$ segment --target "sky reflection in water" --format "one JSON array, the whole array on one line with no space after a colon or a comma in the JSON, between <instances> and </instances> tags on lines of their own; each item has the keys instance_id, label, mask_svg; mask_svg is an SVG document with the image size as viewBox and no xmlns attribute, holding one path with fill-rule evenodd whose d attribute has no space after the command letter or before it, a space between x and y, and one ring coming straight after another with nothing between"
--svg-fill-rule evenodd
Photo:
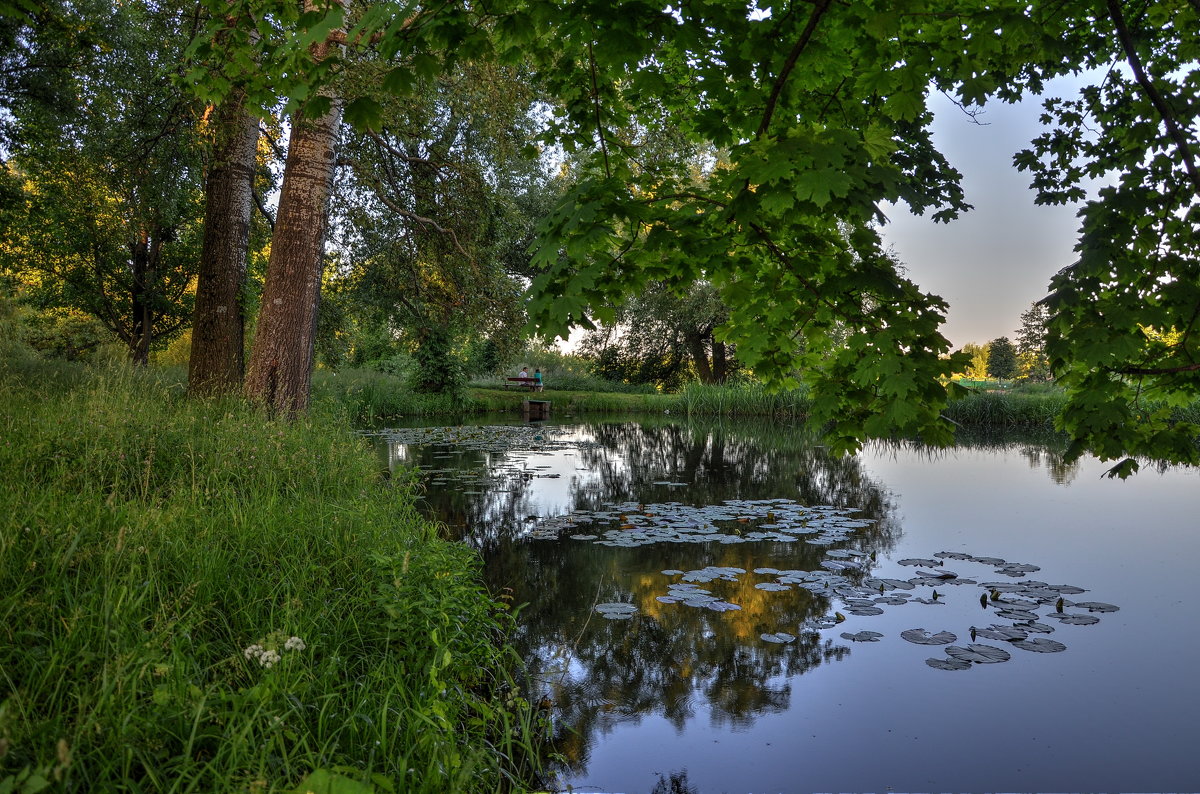
<instances>
[{"instance_id":1,"label":"sky reflection in water","mask_svg":"<svg viewBox=\"0 0 1200 794\"><path fill-rule=\"evenodd\" d=\"M485 554L490 586L511 589L522 609L519 642L535 678L534 695L554 701L556 748L567 761L558 784L584 790L643 792L685 778L694 792L858 790L1194 789L1200 770L1192 745L1194 713L1200 701L1190 665L1200 647L1190 614L1191 566L1200 550L1195 514L1200 498L1196 471L1144 471L1126 483L1099 479L1104 466L1091 460L1067 467L1053 448L1033 440L979 439L950 451L931 452L910 446L875 445L856 457L833 458L797 429L754 423L685 423L662 418L637 424L621 421L524 430L522 448L482 444L387 446L392 465L418 463L429 470L428 507ZM616 549L581 540L531 540L548 519L579 512L672 503L701 505L762 498L847 508L872 523L832 546L762 540L739 543L662 543ZM1088 591L1063 598L1120 605L1094 625L1061 625L1052 602L1039 605L1039 620L1067 650L1037 654L988 637L977 642L1006 649L1011 660L960 671L931 670L925 658L947 658L943 647L912 644L899 636L911 628L953 632L958 646L971 645L970 627L1012 626L978 584L934 583L873 615L847 613L847 597L865 597L864 580L912 580L916 567L899 562L943 552L992 557L1042 568L1023 577L998 575L996 564L942 559L961 579L1075 585ZM797 587L779 591L756 587L779 579L756 569L829 573L830 550L862 553L867 571L836 571L855 592ZM664 570L696 571L710 565L745 572L698 585L741 609L721 612L658 600L684 577ZM628 602L638 609L632 620L605 620L595 605ZM884 635L875 643L843 640L864 630ZM834 627L819 622L836 611L847 619ZM781 632L796 639L783 643L762 639ZM565 531L598 533L591 525Z\"/></svg>"}]
</instances>

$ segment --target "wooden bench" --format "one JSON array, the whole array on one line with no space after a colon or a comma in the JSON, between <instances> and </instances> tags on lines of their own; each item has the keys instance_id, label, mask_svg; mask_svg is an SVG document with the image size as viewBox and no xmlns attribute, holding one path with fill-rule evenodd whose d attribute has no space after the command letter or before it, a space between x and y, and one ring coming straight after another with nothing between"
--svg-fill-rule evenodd
<instances>
[{"instance_id":1,"label":"wooden bench","mask_svg":"<svg viewBox=\"0 0 1200 794\"><path fill-rule=\"evenodd\" d=\"M538 390L538 382L536 378L530 377L506 377L505 389L513 385L533 391Z\"/></svg>"}]
</instances>

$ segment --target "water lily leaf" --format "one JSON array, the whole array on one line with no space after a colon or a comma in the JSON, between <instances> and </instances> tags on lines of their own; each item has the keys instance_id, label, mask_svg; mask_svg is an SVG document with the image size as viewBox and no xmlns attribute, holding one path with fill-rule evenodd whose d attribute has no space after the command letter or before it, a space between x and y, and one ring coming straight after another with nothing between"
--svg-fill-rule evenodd
<instances>
[{"instance_id":1,"label":"water lily leaf","mask_svg":"<svg viewBox=\"0 0 1200 794\"><path fill-rule=\"evenodd\" d=\"M761 639L767 642L782 644L789 643L795 640L796 636L783 632L776 633L765 633L761 635Z\"/></svg>"},{"instance_id":2,"label":"water lily leaf","mask_svg":"<svg viewBox=\"0 0 1200 794\"><path fill-rule=\"evenodd\" d=\"M997 663L1007 661L1011 658L1011 654L1001 648L983 644L972 644L966 647L952 645L945 648L945 652L950 656L961 661L979 663Z\"/></svg>"},{"instance_id":3,"label":"water lily leaf","mask_svg":"<svg viewBox=\"0 0 1200 794\"><path fill-rule=\"evenodd\" d=\"M755 588L761 590L770 592L785 591L792 590L788 585L769 582L755 584Z\"/></svg>"},{"instance_id":4,"label":"water lily leaf","mask_svg":"<svg viewBox=\"0 0 1200 794\"><path fill-rule=\"evenodd\" d=\"M1041 653L1047 653L1060 652L1066 650L1066 646L1060 642L1046 638L1039 637L1035 638L1014 641L1011 644L1016 647L1029 651Z\"/></svg>"},{"instance_id":5,"label":"water lily leaf","mask_svg":"<svg viewBox=\"0 0 1200 794\"><path fill-rule=\"evenodd\" d=\"M971 560L975 559L972 555L959 552L953 552L941 551L943 552L938 552L932 555L934 557L946 559L963 560Z\"/></svg>"},{"instance_id":6,"label":"water lily leaf","mask_svg":"<svg viewBox=\"0 0 1200 794\"><path fill-rule=\"evenodd\" d=\"M958 574L951 571L945 570L937 572L923 571L916 571L916 576L928 579L949 580L958 578Z\"/></svg>"},{"instance_id":7,"label":"water lily leaf","mask_svg":"<svg viewBox=\"0 0 1200 794\"><path fill-rule=\"evenodd\" d=\"M632 604L620 602L597 604L594 610L599 613L604 617L610 619L626 619L631 618L633 614L637 612L637 607Z\"/></svg>"},{"instance_id":8,"label":"water lily leaf","mask_svg":"<svg viewBox=\"0 0 1200 794\"><path fill-rule=\"evenodd\" d=\"M982 637L988 639L1005 641L1022 640L1028 636L1028 632L1022 628L1016 627L993 626L988 628L980 628L972 627L972 640L976 637Z\"/></svg>"},{"instance_id":9,"label":"water lily leaf","mask_svg":"<svg viewBox=\"0 0 1200 794\"><path fill-rule=\"evenodd\" d=\"M932 668L943 670L965 670L971 667L971 663L954 659L950 659L928 658L925 663Z\"/></svg>"},{"instance_id":10,"label":"water lily leaf","mask_svg":"<svg viewBox=\"0 0 1200 794\"><path fill-rule=\"evenodd\" d=\"M943 561L939 560L924 558L908 558L897 561L899 565L919 567L939 567L943 565Z\"/></svg>"},{"instance_id":11,"label":"water lily leaf","mask_svg":"<svg viewBox=\"0 0 1200 794\"><path fill-rule=\"evenodd\" d=\"M1092 615L1064 613L1052 613L1047 616L1054 619L1064 624L1071 625L1092 625L1099 622L1099 618Z\"/></svg>"},{"instance_id":12,"label":"water lily leaf","mask_svg":"<svg viewBox=\"0 0 1200 794\"><path fill-rule=\"evenodd\" d=\"M985 557L975 556L971 555L970 559L975 562L988 565L997 566L1006 564L1006 561L1001 558L991 557Z\"/></svg>"},{"instance_id":13,"label":"water lily leaf","mask_svg":"<svg viewBox=\"0 0 1200 794\"><path fill-rule=\"evenodd\" d=\"M900 635L904 639L915 644L930 645L944 645L953 642L957 639L956 635L948 631L940 631L935 634L931 634L923 628L903 630Z\"/></svg>"},{"instance_id":14,"label":"water lily leaf","mask_svg":"<svg viewBox=\"0 0 1200 794\"><path fill-rule=\"evenodd\" d=\"M1035 613L1027 610L1015 609L998 609L995 613L997 617L1019 622L1024 621L1035 621L1039 616Z\"/></svg>"},{"instance_id":15,"label":"water lily leaf","mask_svg":"<svg viewBox=\"0 0 1200 794\"><path fill-rule=\"evenodd\" d=\"M1045 624L1038 622L1025 622L1021 624L1021 628L1031 633L1047 634L1055 632L1053 628Z\"/></svg>"},{"instance_id":16,"label":"water lily leaf","mask_svg":"<svg viewBox=\"0 0 1200 794\"><path fill-rule=\"evenodd\" d=\"M1097 612L1106 613L1119 611L1119 607L1114 605L1101 602L1087 601L1089 602L1075 602L1069 606L1084 608L1091 612Z\"/></svg>"},{"instance_id":17,"label":"water lily leaf","mask_svg":"<svg viewBox=\"0 0 1200 794\"><path fill-rule=\"evenodd\" d=\"M777 569L765 567L763 568L758 568L754 569L754 573L759 574L769 575L773 575L782 573Z\"/></svg>"},{"instance_id":18,"label":"water lily leaf","mask_svg":"<svg viewBox=\"0 0 1200 794\"><path fill-rule=\"evenodd\" d=\"M681 575L685 572L681 570L671 569L667 569L660 572L664 575L672 576L677 575Z\"/></svg>"},{"instance_id":19,"label":"water lily leaf","mask_svg":"<svg viewBox=\"0 0 1200 794\"><path fill-rule=\"evenodd\" d=\"M868 631L860 631L854 633L842 632L840 636L845 639L857 642L876 642L884 635L880 632Z\"/></svg>"},{"instance_id":20,"label":"water lily leaf","mask_svg":"<svg viewBox=\"0 0 1200 794\"><path fill-rule=\"evenodd\" d=\"M591 534L577 534L569 536L575 540L596 540L599 536Z\"/></svg>"},{"instance_id":21,"label":"water lily leaf","mask_svg":"<svg viewBox=\"0 0 1200 794\"><path fill-rule=\"evenodd\" d=\"M844 609L847 613L858 616L874 616L883 614L884 610L878 607L872 606L848 606Z\"/></svg>"},{"instance_id":22,"label":"water lily leaf","mask_svg":"<svg viewBox=\"0 0 1200 794\"><path fill-rule=\"evenodd\" d=\"M707 603L704 605L707 609L720 612L741 610L741 606L729 602L717 601Z\"/></svg>"}]
</instances>

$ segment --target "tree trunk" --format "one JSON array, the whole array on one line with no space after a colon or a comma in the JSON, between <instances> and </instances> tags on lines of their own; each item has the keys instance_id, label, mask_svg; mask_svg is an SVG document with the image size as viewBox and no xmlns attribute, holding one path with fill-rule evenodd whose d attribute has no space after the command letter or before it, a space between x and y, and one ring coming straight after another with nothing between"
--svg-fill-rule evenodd
<instances>
[{"instance_id":1,"label":"tree trunk","mask_svg":"<svg viewBox=\"0 0 1200 794\"><path fill-rule=\"evenodd\" d=\"M335 145L342 107L336 99L330 112L317 119L294 119L260 311L245 387L248 398L266 405L272 412L291 416L306 410L309 402L323 261L328 202L335 165Z\"/></svg>"},{"instance_id":2,"label":"tree trunk","mask_svg":"<svg viewBox=\"0 0 1200 794\"><path fill-rule=\"evenodd\" d=\"M246 271L258 126L258 119L245 111L243 96L237 96L222 105L215 114L216 141L205 184L205 215L189 366L189 392L198 396L233 392L241 387L244 374L244 313L241 297Z\"/></svg>"},{"instance_id":3,"label":"tree trunk","mask_svg":"<svg viewBox=\"0 0 1200 794\"><path fill-rule=\"evenodd\" d=\"M714 383L713 374L705 348L703 337L697 333L686 333L685 338L685 343L693 360L700 382L706 384Z\"/></svg>"},{"instance_id":4,"label":"tree trunk","mask_svg":"<svg viewBox=\"0 0 1200 794\"><path fill-rule=\"evenodd\" d=\"M714 339L712 343L713 372L714 382L721 384L725 383L728 378L728 373L727 350L725 343Z\"/></svg>"},{"instance_id":5,"label":"tree trunk","mask_svg":"<svg viewBox=\"0 0 1200 794\"><path fill-rule=\"evenodd\" d=\"M150 261L151 251L151 239L148 231L140 230L137 239L130 245L132 274L131 312L132 318L130 337L128 341L130 360L136 366L143 367L148 364L150 341L152 330L150 283L152 277Z\"/></svg>"}]
</instances>

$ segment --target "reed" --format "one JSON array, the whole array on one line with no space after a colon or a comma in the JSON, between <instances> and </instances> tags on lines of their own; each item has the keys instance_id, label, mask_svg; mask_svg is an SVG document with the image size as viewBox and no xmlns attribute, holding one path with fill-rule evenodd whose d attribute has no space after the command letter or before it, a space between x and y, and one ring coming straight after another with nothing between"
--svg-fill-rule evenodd
<instances>
[{"instance_id":1,"label":"reed","mask_svg":"<svg viewBox=\"0 0 1200 794\"><path fill-rule=\"evenodd\" d=\"M0 367L0 682L0 790L31 791L263 792L362 781L393 791L489 791L518 787L534 771L536 715L507 675L514 662L503 644L511 616L481 589L477 556L467 547L438 540L438 529L416 515L408 485L382 481L366 442L326 415L293 423L271 422L238 401L187 401L179 385L122 369L65 375L26 361L19 371Z\"/></svg>"}]
</instances>

